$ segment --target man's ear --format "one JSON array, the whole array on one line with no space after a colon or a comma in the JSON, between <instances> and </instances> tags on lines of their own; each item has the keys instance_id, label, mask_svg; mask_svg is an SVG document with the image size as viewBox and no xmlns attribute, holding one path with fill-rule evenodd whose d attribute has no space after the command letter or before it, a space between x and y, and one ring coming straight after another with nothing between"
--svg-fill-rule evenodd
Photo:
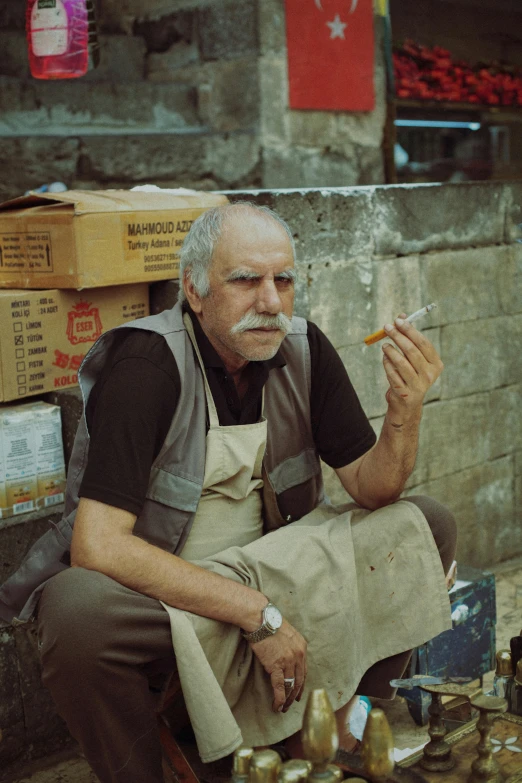
<instances>
[{"instance_id":1,"label":"man's ear","mask_svg":"<svg viewBox=\"0 0 522 783\"><path fill-rule=\"evenodd\" d=\"M181 283L187 300L191 308L194 313L201 313L201 298L195 289L191 278L190 269L185 269Z\"/></svg>"}]
</instances>

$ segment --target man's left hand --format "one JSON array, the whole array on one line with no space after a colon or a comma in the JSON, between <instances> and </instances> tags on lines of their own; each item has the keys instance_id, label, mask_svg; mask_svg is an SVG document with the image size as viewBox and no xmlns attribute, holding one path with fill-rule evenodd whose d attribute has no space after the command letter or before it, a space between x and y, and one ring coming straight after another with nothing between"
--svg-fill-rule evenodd
<instances>
[{"instance_id":1,"label":"man's left hand","mask_svg":"<svg viewBox=\"0 0 522 783\"><path fill-rule=\"evenodd\" d=\"M392 324L386 324L384 328L388 336L394 341L395 345L387 344L383 345L383 362L389 385L386 396L390 412L404 419L419 415L426 392L440 375L443 369L443 364L433 344L407 320L404 313Z\"/></svg>"}]
</instances>

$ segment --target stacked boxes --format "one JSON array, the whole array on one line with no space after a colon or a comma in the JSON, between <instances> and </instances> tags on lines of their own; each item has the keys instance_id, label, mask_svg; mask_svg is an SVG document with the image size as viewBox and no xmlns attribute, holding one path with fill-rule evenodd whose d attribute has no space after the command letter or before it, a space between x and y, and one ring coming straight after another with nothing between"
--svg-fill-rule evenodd
<instances>
[{"instance_id":1,"label":"stacked boxes","mask_svg":"<svg viewBox=\"0 0 522 783\"><path fill-rule=\"evenodd\" d=\"M149 314L148 282L179 277L179 253L185 237L194 220L208 208L227 203L225 196L187 191L68 191L56 194L32 194L0 204L0 290L0 308L0 402L17 400L77 385L78 370L85 355L101 334L123 323ZM4 517L62 503L65 477L61 445L59 408L40 402L12 407L0 406L0 516Z\"/></svg>"}]
</instances>

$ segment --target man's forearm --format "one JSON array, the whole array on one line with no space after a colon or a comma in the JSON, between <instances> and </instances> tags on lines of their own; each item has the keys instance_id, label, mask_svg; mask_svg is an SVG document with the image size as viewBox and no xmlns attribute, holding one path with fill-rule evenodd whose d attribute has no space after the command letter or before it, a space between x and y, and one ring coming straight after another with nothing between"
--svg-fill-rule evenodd
<instances>
[{"instance_id":1,"label":"man's forearm","mask_svg":"<svg viewBox=\"0 0 522 783\"><path fill-rule=\"evenodd\" d=\"M399 497L414 468L418 445L418 438L421 415L415 416L405 421L401 421L388 410L378 442L371 451L364 456L359 467L357 479L357 502L365 507L375 509L393 502Z\"/></svg>"},{"instance_id":2,"label":"man's forearm","mask_svg":"<svg viewBox=\"0 0 522 783\"><path fill-rule=\"evenodd\" d=\"M154 546L132 534L133 515L98 502L81 498L75 524L73 542L71 549L71 561L73 565L99 571L129 588L162 601L171 606L224 622L235 624L250 632L258 628L262 620L262 611L267 601L266 597L257 590L185 561L178 557Z\"/></svg>"}]
</instances>

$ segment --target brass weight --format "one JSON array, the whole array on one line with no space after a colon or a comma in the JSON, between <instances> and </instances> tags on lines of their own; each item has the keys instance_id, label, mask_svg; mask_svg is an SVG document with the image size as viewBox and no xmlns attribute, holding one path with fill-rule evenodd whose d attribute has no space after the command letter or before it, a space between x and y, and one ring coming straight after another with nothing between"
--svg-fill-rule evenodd
<instances>
[{"instance_id":1,"label":"brass weight","mask_svg":"<svg viewBox=\"0 0 522 783\"><path fill-rule=\"evenodd\" d=\"M252 755L249 766L248 783L277 783L279 774L281 767L281 759L279 755L276 751L269 749L255 751Z\"/></svg>"},{"instance_id":2,"label":"brass weight","mask_svg":"<svg viewBox=\"0 0 522 783\"><path fill-rule=\"evenodd\" d=\"M393 736L385 713L380 708L374 708L369 712L363 736L361 751L364 772L373 783L384 783L392 774L395 766Z\"/></svg>"},{"instance_id":3,"label":"brass weight","mask_svg":"<svg viewBox=\"0 0 522 783\"><path fill-rule=\"evenodd\" d=\"M482 693L470 699L471 706L479 710L480 715L477 723L477 727L480 737L477 747L477 757L472 764L468 783L502 783L504 778L500 771L499 766L493 756L491 738L491 721L494 715L506 712L507 708L507 701L499 697L486 695Z\"/></svg>"}]
</instances>

